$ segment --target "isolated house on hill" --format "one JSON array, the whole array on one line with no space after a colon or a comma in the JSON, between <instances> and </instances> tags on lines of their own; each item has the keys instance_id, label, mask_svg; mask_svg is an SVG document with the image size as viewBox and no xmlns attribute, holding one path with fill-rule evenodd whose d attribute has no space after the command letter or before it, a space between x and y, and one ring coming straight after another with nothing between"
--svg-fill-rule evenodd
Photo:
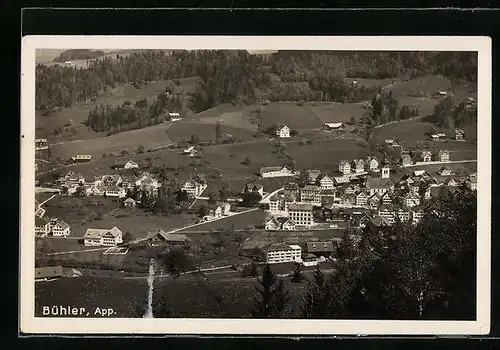
<instances>
[{"instance_id":1,"label":"isolated house on hill","mask_svg":"<svg viewBox=\"0 0 500 350\"><path fill-rule=\"evenodd\" d=\"M186 236L182 234L166 233L163 229L159 228L160 229L153 230L148 232L148 243L153 246L158 246L166 244L170 245L179 246L188 246L191 240Z\"/></svg>"},{"instance_id":2,"label":"isolated house on hill","mask_svg":"<svg viewBox=\"0 0 500 350\"><path fill-rule=\"evenodd\" d=\"M277 128L276 132L276 136L279 138L289 138L290 136L290 131L291 131L289 127L283 124L280 124Z\"/></svg>"},{"instance_id":3,"label":"isolated house on hill","mask_svg":"<svg viewBox=\"0 0 500 350\"><path fill-rule=\"evenodd\" d=\"M421 154L421 158L423 162L431 162L432 160L432 152L430 151L422 151Z\"/></svg>"},{"instance_id":4,"label":"isolated house on hill","mask_svg":"<svg viewBox=\"0 0 500 350\"><path fill-rule=\"evenodd\" d=\"M325 123L325 129L329 131L343 131L345 127L345 125L341 122L337 122L333 123Z\"/></svg>"},{"instance_id":5,"label":"isolated house on hill","mask_svg":"<svg viewBox=\"0 0 500 350\"><path fill-rule=\"evenodd\" d=\"M465 141L465 134L463 130L461 129L455 129L455 140L458 141Z\"/></svg>"},{"instance_id":6,"label":"isolated house on hill","mask_svg":"<svg viewBox=\"0 0 500 350\"><path fill-rule=\"evenodd\" d=\"M434 141L442 141L446 140L447 137L445 133L436 133L431 135L431 139Z\"/></svg>"},{"instance_id":7,"label":"isolated house on hill","mask_svg":"<svg viewBox=\"0 0 500 350\"><path fill-rule=\"evenodd\" d=\"M136 207L137 201L132 198L128 198L124 200L123 205L127 208L132 208Z\"/></svg>"}]
</instances>

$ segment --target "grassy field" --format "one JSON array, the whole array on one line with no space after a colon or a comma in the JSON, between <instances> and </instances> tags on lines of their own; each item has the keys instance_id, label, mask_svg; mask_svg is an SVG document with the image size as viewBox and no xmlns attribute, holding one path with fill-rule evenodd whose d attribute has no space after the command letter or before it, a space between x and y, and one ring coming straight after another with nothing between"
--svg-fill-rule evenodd
<instances>
[{"instance_id":1,"label":"grassy field","mask_svg":"<svg viewBox=\"0 0 500 350\"><path fill-rule=\"evenodd\" d=\"M285 124L292 129L298 130L320 128L323 126L323 122L305 105L301 106L295 103L279 103L273 102L261 107L262 109L259 126L260 130L265 130L277 123L281 123Z\"/></svg>"},{"instance_id":2,"label":"grassy field","mask_svg":"<svg viewBox=\"0 0 500 350\"><path fill-rule=\"evenodd\" d=\"M42 306L54 305L54 300L57 300L59 305L71 305L79 308L84 307L90 313L89 317L97 317L92 314L96 308L112 308L116 313L111 317L142 317L146 309L148 285L145 280L125 280L113 278L103 278L82 277L78 278L65 278L50 282L35 283L35 316L42 316Z\"/></svg>"},{"instance_id":3,"label":"grassy field","mask_svg":"<svg viewBox=\"0 0 500 350\"><path fill-rule=\"evenodd\" d=\"M52 140L52 134L53 130L66 124L71 120L73 126L77 127L78 134L73 137L75 139L81 139L102 136L99 134L89 130L81 124L88 119L88 113L98 105L107 104L112 106L116 105L120 105L126 101L133 101L145 98L151 98L156 97L158 93L164 91L169 81L159 81L157 82L152 82L140 89L137 89L130 85L126 85L120 86L103 96L99 97L99 101L69 108L63 108L58 114L51 116L45 116L37 115L37 137L46 137Z\"/></svg>"},{"instance_id":4,"label":"grassy field","mask_svg":"<svg viewBox=\"0 0 500 350\"><path fill-rule=\"evenodd\" d=\"M415 97L405 96L398 99L399 105L401 107L405 106L409 106L418 107L420 116L427 116L432 114L435 106L439 103L439 99L435 99L424 97Z\"/></svg>"},{"instance_id":5,"label":"grassy field","mask_svg":"<svg viewBox=\"0 0 500 350\"><path fill-rule=\"evenodd\" d=\"M289 144L287 147L288 154L296 160L297 166L301 169L318 169L326 171L338 171L338 162L341 160L351 160L357 158L363 158L367 156L369 152L369 148L365 141L349 140L340 140L332 140L320 141L316 140L310 145L301 145L297 143Z\"/></svg>"},{"instance_id":6,"label":"grassy field","mask_svg":"<svg viewBox=\"0 0 500 350\"><path fill-rule=\"evenodd\" d=\"M108 136L90 139L85 139L51 146L52 156L56 158L68 159L77 154L88 154L94 157L100 157L104 153L117 153L123 150L131 152L136 151L139 145L143 145L146 150L149 149L171 144L172 142L166 131L169 124L159 124L159 125L148 127L142 129L132 130Z\"/></svg>"},{"instance_id":7,"label":"grassy field","mask_svg":"<svg viewBox=\"0 0 500 350\"><path fill-rule=\"evenodd\" d=\"M377 79L357 78L344 78L345 82L351 85L353 81L357 81L357 85L359 86L372 87L383 87L392 84L392 82L396 80L396 81L399 79Z\"/></svg>"},{"instance_id":8,"label":"grassy field","mask_svg":"<svg viewBox=\"0 0 500 350\"><path fill-rule=\"evenodd\" d=\"M215 142L216 138L215 131L215 124L209 123L204 123L192 121L188 118L188 119L174 123L168 130L168 135L174 142L178 142L182 140L190 140L191 136L195 135L199 136L200 140L206 142L210 141ZM253 140L254 138L255 132L238 127L229 126L222 122L221 125L221 141L232 137L237 140L244 141Z\"/></svg>"},{"instance_id":9,"label":"grassy field","mask_svg":"<svg viewBox=\"0 0 500 350\"><path fill-rule=\"evenodd\" d=\"M364 103L351 103L319 102L314 103L308 103L307 106L323 123L330 123L341 122L345 123L350 121L351 117L358 118L368 111L363 107Z\"/></svg>"}]
</instances>

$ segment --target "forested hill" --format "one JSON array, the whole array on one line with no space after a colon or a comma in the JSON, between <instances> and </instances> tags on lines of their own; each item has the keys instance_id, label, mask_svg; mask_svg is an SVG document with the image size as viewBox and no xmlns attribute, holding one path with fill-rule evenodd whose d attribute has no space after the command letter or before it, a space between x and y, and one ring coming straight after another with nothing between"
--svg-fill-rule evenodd
<instances>
[{"instance_id":1,"label":"forested hill","mask_svg":"<svg viewBox=\"0 0 500 350\"><path fill-rule=\"evenodd\" d=\"M95 51L90 50L86 49L71 49L63 52L57 57L53 59L53 62L62 62L78 60L94 59L105 55L104 51L99 50Z\"/></svg>"},{"instance_id":2,"label":"forested hill","mask_svg":"<svg viewBox=\"0 0 500 350\"><path fill-rule=\"evenodd\" d=\"M367 92L355 89L344 80L349 77L381 79L405 76L412 77L428 74L441 74L454 80L476 81L477 77L477 54L465 52L330 52L306 51L280 51L271 55L253 55L245 51L199 51L150 51L136 52L126 56L104 57L90 62L88 68L36 65L36 110L50 109L54 107L69 107L90 101L109 89L127 83L142 85L154 81L199 76L202 80L194 96L193 110L199 111L240 98L265 98L279 101L286 100L319 100L349 102L364 99Z\"/></svg>"}]
</instances>

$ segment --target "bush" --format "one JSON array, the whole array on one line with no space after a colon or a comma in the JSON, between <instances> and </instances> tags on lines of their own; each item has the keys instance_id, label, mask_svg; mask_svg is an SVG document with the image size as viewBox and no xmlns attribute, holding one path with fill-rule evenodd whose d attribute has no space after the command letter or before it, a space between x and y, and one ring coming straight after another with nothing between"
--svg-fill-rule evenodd
<instances>
[{"instance_id":1,"label":"bush","mask_svg":"<svg viewBox=\"0 0 500 350\"><path fill-rule=\"evenodd\" d=\"M251 161L249 157L247 156L241 163L241 164L246 165L250 165L251 163Z\"/></svg>"}]
</instances>

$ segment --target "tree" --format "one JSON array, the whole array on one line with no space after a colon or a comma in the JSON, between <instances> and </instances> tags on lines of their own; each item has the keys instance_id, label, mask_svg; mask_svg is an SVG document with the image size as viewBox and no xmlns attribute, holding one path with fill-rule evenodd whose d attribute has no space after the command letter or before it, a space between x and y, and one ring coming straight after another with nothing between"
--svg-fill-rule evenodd
<instances>
[{"instance_id":1,"label":"tree","mask_svg":"<svg viewBox=\"0 0 500 350\"><path fill-rule=\"evenodd\" d=\"M222 132L221 131L221 125L219 120L216 124L215 129L216 144L219 144L220 142Z\"/></svg>"},{"instance_id":2,"label":"tree","mask_svg":"<svg viewBox=\"0 0 500 350\"><path fill-rule=\"evenodd\" d=\"M145 152L145 149L143 145L141 145L143 144L139 145L137 149L137 153L142 154Z\"/></svg>"},{"instance_id":3,"label":"tree","mask_svg":"<svg viewBox=\"0 0 500 350\"><path fill-rule=\"evenodd\" d=\"M123 238L123 243L127 243L131 241L133 238L130 232L125 232L125 235L124 233L122 240Z\"/></svg>"},{"instance_id":4,"label":"tree","mask_svg":"<svg viewBox=\"0 0 500 350\"><path fill-rule=\"evenodd\" d=\"M352 125L355 125L356 123L356 118L355 116L351 116L349 123Z\"/></svg>"},{"instance_id":5,"label":"tree","mask_svg":"<svg viewBox=\"0 0 500 350\"><path fill-rule=\"evenodd\" d=\"M300 263L296 263L295 265L295 269L292 276L292 282L296 283L300 283L303 281L304 277L301 270L301 266Z\"/></svg>"},{"instance_id":6,"label":"tree","mask_svg":"<svg viewBox=\"0 0 500 350\"><path fill-rule=\"evenodd\" d=\"M283 280L278 278L272 271L270 265L266 264L262 273L262 277L258 279L259 284L256 288L257 294L254 300L254 305L251 311L252 317L259 318L277 318L282 317L286 306L290 298L289 294L285 290Z\"/></svg>"},{"instance_id":7,"label":"tree","mask_svg":"<svg viewBox=\"0 0 500 350\"><path fill-rule=\"evenodd\" d=\"M203 217L208 214L208 208L204 205L200 205L198 208L197 212L199 217Z\"/></svg>"},{"instance_id":8,"label":"tree","mask_svg":"<svg viewBox=\"0 0 500 350\"><path fill-rule=\"evenodd\" d=\"M254 191L248 191L242 194L242 206L246 207L250 207L254 206L258 204L262 198L262 197L258 192Z\"/></svg>"},{"instance_id":9,"label":"tree","mask_svg":"<svg viewBox=\"0 0 500 350\"><path fill-rule=\"evenodd\" d=\"M244 160L243 160L241 164L245 165L249 165L251 164L251 160L247 155Z\"/></svg>"},{"instance_id":10,"label":"tree","mask_svg":"<svg viewBox=\"0 0 500 350\"><path fill-rule=\"evenodd\" d=\"M328 307L330 295L328 289L327 281L325 276L318 265L313 273L313 281L309 283L308 289L303 298L300 309L301 316L305 318L326 318L328 315Z\"/></svg>"},{"instance_id":11,"label":"tree","mask_svg":"<svg viewBox=\"0 0 500 350\"><path fill-rule=\"evenodd\" d=\"M211 191L208 195L208 203L211 204L215 204L217 202L218 198L216 194L212 192Z\"/></svg>"},{"instance_id":12,"label":"tree","mask_svg":"<svg viewBox=\"0 0 500 350\"><path fill-rule=\"evenodd\" d=\"M230 186L227 182L223 182L219 191L219 198L221 201L225 201L230 195Z\"/></svg>"},{"instance_id":13,"label":"tree","mask_svg":"<svg viewBox=\"0 0 500 350\"><path fill-rule=\"evenodd\" d=\"M188 270L192 266L191 262L184 249L179 247L173 247L164 252L160 252L157 258L159 265L167 271L175 280L184 272Z\"/></svg>"},{"instance_id":14,"label":"tree","mask_svg":"<svg viewBox=\"0 0 500 350\"><path fill-rule=\"evenodd\" d=\"M200 143L200 139L198 135L194 135L194 133L191 137L190 142L192 145L198 145Z\"/></svg>"}]
</instances>

